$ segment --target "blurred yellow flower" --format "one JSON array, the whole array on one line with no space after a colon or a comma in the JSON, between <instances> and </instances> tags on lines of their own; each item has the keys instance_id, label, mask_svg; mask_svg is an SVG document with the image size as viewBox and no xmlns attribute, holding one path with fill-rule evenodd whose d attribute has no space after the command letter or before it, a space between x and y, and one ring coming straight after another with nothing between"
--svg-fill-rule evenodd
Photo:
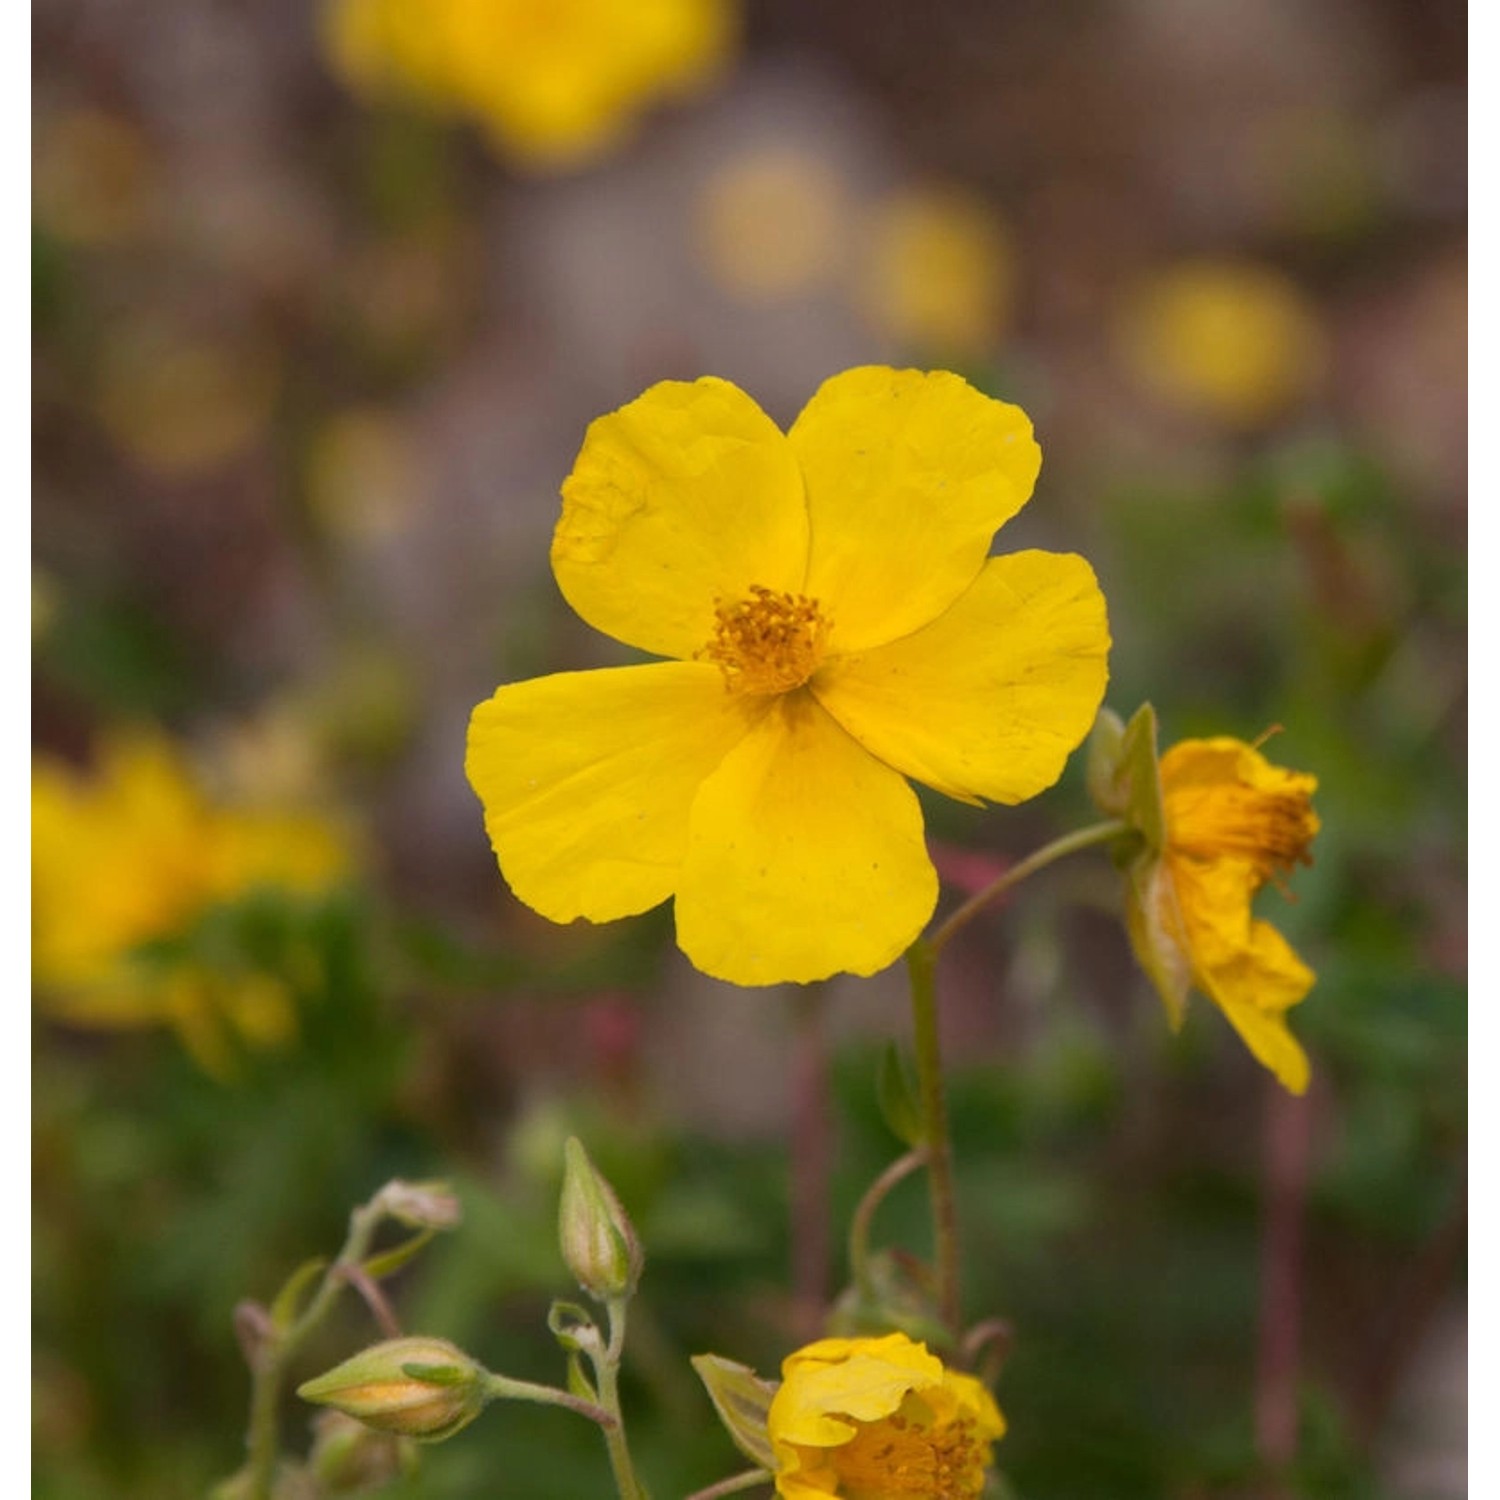
<instances>
[{"instance_id":1,"label":"blurred yellow flower","mask_svg":"<svg viewBox=\"0 0 1500 1500\"><path fill-rule=\"evenodd\" d=\"M326 43L336 71L358 92L394 96L476 117L506 154L527 166L567 166L593 156L626 133L643 110L657 99L685 94L704 83L726 59L736 39L737 15L732 0L333 0L327 11Z\"/></svg>"},{"instance_id":2,"label":"blurred yellow flower","mask_svg":"<svg viewBox=\"0 0 1500 1500\"><path fill-rule=\"evenodd\" d=\"M824 1339L794 1353L783 1363L783 1381L770 1405L767 1428L776 1458L776 1492L787 1500L899 1500L973 1500L982 1493L992 1445L1005 1431L1005 1422L987 1389L974 1377L949 1370L922 1345L897 1332L881 1338Z\"/></svg>"},{"instance_id":3,"label":"blurred yellow flower","mask_svg":"<svg viewBox=\"0 0 1500 1500\"><path fill-rule=\"evenodd\" d=\"M33 214L39 226L68 242L90 246L116 245L137 238L146 226L152 189L152 162L146 138L124 117L91 108L75 108L55 113L41 112L35 121L33 143Z\"/></svg>"},{"instance_id":4,"label":"blurred yellow flower","mask_svg":"<svg viewBox=\"0 0 1500 1500\"><path fill-rule=\"evenodd\" d=\"M1325 338L1314 306L1289 279L1268 268L1239 262L1194 261L1160 272L1136 288L1124 303L1114 332L1121 359L1157 397L1189 411L1237 426L1252 426L1274 418L1317 388L1326 361Z\"/></svg>"},{"instance_id":5,"label":"blurred yellow flower","mask_svg":"<svg viewBox=\"0 0 1500 1500\"><path fill-rule=\"evenodd\" d=\"M143 320L124 324L107 337L99 365L98 410L113 439L137 462L157 475L172 478L200 473L233 460L266 435L281 381L276 359L269 348L243 339L208 339Z\"/></svg>"},{"instance_id":6,"label":"blurred yellow flower","mask_svg":"<svg viewBox=\"0 0 1500 1500\"><path fill-rule=\"evenodd\" d=\"M1135 953L1161 995L1174 1026L1181 1024L1186 994L1194 984L1219 1006L1256 1058L1292 1092L1304 1093L1311 1075L1307 1057L1286 1026L1286 1011L1305 997L1316 977L1271 924L1252 918L1252 899L1266 882L1279 883L1298 863L1311 863L1310 846L1320 826L1310 800L1317 784L1314 776L1273 766L1255 747L1229 737L1180 741L1160 757L1156 788L1146 788L1159 810L1159 839L1151 839L1128 873L1127 922Z\"/></svg>"},{"instance_id":7,"label":"blurred yellow flower","mask_svg":"<svg viewBox=\"0 0 1500 1500\"><path fill-rule=\"evenodd\" d=\"M972 358L994 348L1003 333L1013 299L1015 257L1012 244L998 216L980 197L955 187L928 185L891 195L875 211L868 229L868 261L862 281L863 304L872 322L907 348L950 358Z\"/></svg>"},{"instance_id":8,"label":"blurred yellow flower","mask_svg":"<svg viewBox=\"0 0 1500 1500\"><path fill-rule=\"evenodd\" d=\"M989 558L992 533L1028 500L1041 460L1024 412L980 394L955 375L865 366L828 379L784 435L748 396L727 381L665 382L591 426L564 491L551 562L563 596L596 629L671 661L553 676L502 687L471 719L466 766L503 873L519 899L554 921L604 921L644 911L674 896L678 944L708 974L745 985L873 973L891 963L915 938L936 904L937 884L909 776L961 801L1019 803L1051 785L1089 725L1107 679L1105 602L1084 559L1034 550Z\"/></svg>"},{"instance_id":9,"label":"blurred yellow flower","mask_svg":"<svg viewBox=\"0 0 1500 1500\"><path fill-rule=\"evenodd\" d=\"M849 189L832 163L794 145L754 149L721 166L711 177L695 206L697 239L702 261L715 282L731 295L749 301L774 301L804 294L832 277L845 257L852 209Z\"/></svg>"},{"instance_id":10,"label":"blurred yellow flower","mask_svg":"<svg viewBox=\"0 0 1500 1500\"><path fill-rule=\"evenodd\" d=\"M222 1022L251 1044L275 1044L295 1028L290 998L274 977L242 972L214 972L183 962L164 967L139 963L143 946L184 936L207 909L263 886L309 894L324 891L344 875L351 861L348 843L332 822L309 814L225 809L208 801L179 752L164 738L142 731L118 736L105 744L96 773L87 776L47 756L34 759L32 771L32 967L41 1002L50 1012L77 1024L112 1028L171 1023L206 1067L221 1072L225 1056Z\"/></svg>"}]
</instances>

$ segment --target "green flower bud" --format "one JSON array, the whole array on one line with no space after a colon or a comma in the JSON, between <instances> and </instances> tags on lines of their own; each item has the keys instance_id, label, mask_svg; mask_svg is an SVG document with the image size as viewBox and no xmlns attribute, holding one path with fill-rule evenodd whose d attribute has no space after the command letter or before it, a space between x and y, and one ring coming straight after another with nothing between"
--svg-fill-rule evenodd
<instances>
[{"instance_id":1,"label":"green flower bud","mask_svg":"<svg viewBox=\"0 0 1500 1500\"><path fill-rule=\"evenodd\" d=\"M427 1337L405 1337L374 1345L297 1389L302 1399L332 1407L376 1429L426 1441L438 1441L453 1435L476 1417L487 1401L482 1367L447 1340Z\"/></svg>"},{"instance_id":2,"label":"green flower bud","mask_svg":"<svg viewBox=\"0 0 1500 1500\"><path fill-rule=\"evenodd\" d=\"M416 1449L409 1439L378 1431L331 1408L320 1413L314 1423L314 1439L307 1466L320 1487L320 1493L343 1494L376 1489L415 1470Z\"/></svg>"},{"instance_id":3,"label":"green flower bud","mask_svg":"<svg viewBox=\"0 0 1500 1500\"><path fill-rule=\"evenodd\" d=\"M643 1252L630 1222L608 1181L598 1174L577 1137L569 1137L564 1148L565 1170L559 1210L559 1235L562 1254L568 1267L584 1289L601 1300L631 1295L642 1271Z\"/></svg>"}]
</instances>

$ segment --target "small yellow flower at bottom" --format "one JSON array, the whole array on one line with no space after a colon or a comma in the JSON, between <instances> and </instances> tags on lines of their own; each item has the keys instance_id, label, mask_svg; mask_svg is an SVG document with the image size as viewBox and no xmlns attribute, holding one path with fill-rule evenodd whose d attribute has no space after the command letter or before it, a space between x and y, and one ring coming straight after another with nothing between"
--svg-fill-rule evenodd
<instances>
[{"instance_id":1,"label":"small yellow flower at bottom","mask_svg":"<svg viewBox=\"0 0 1500 1500\"><path fill-rule=\"evenodd\" d=\"M1156 759L1153 752L1122 756L1123 779L1115 806L1144 834L1147 843L1127 869L1127 926L1136 955L1162 997L1174 1027L1181 1022L1187 990L1195 985L1218 1005L1254 1055L1290 1092L1304 1093L1311 1075L1307 1057L1286 1026L1286 1012L1306 996L1316 977L1275 928L1252 915L1252 900L1265 883L1279 883L1297 864L1311 864L1310 847L1321 825L1310 804L1317 778L1271 764L1255 747L1229 736L1181 741ZM1127 744L1138 731L1154 740L1154 716L1145 708L1125 733Z\"/></svg>"},{"instance_id":2,"label":"small yellow flower at bottom","mask_svg":"<svg viewBox=\"0 0 1500 1500\"><path fill-rule=\"evenodd\" d=\"M974 1377L949 1370L920 1343L896 1332L882 1338L824 1339L795 1352L783 1363L783 1381L770 1406L767 1427L776 1458L776 1492L787 1500L840 1497L844 1500L895 1500L908 1496L931 1500L971 1500L981 1494L992 1458L991 1445L1005 1430L1005 1422L987 1389Z\"/></svg>"}]
</instances>

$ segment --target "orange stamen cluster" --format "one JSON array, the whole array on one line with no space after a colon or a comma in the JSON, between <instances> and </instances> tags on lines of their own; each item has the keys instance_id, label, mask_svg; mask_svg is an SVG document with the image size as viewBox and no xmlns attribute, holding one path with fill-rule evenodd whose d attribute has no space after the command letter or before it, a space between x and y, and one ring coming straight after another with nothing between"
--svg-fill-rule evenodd
<instances>
[{"instance_id":1,"label":"orange stamen cluster","mask_svg":"<svg viewBox=\"0 0 1500 1500\"><path fill-rule=\"evenodd\" d=\"M904 1414L904 1410L884 1420L862 1426L851 1441L832 1452L839 1480L838 1495L852 1497L922 1497L926 1500L972 1500L982 1492L988 1445L978 1440L973 1419L966 1416L932 1425ZM903 1408L915 1404L909 1397Z\"/></svg>"},{"instance_id":2,"label":"orange stamen cluster","mask_svg":"<svg viewBox=\"0 0 1500 1500\"><path fill-rule=\"evenodd\" d=\"M1167 808L1171 844L1176 852L1203 859L1235 857L1252 861L1262 883L1289 872L1298 864L1312 864L1310 845L1320 826L1311 804L1309 792L1298 787L1271 791L1241 785L1209 789L1195 788L1168 795Z\"/></svg>"},{"instance_id":3,"label":"orange stamen cluster","mask_svg":"<svg viewBox=\"0 0 1500 1500\"><path fill-rule=\"evenodd\" d=\"M715 603L715 636L698 656L718 664L730 691L761 696L787 692L806 683L821 662L831 624L815 599L754 585L748 598L729 603Z\"/></svg>"}]
</instances>

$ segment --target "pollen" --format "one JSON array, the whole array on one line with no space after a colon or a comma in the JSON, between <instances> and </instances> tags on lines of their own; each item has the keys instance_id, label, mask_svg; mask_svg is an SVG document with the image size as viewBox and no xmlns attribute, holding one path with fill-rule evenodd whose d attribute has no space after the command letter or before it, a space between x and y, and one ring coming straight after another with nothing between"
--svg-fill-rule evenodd
<instances>
[{"instance_id":1,"label":"pollen","mask_svg":"<svg viewBox=\"0 0 1500 1500\"><path fill-rule=\"evenodd\" d=\"M755 695L786 693L806 683L823 659L831 623L815 599L754 584L748 597L732 602L718 601L715 606L715 629L713 638L697 655L717 663L731 692Z\"/></svg>"}]
</instances>

